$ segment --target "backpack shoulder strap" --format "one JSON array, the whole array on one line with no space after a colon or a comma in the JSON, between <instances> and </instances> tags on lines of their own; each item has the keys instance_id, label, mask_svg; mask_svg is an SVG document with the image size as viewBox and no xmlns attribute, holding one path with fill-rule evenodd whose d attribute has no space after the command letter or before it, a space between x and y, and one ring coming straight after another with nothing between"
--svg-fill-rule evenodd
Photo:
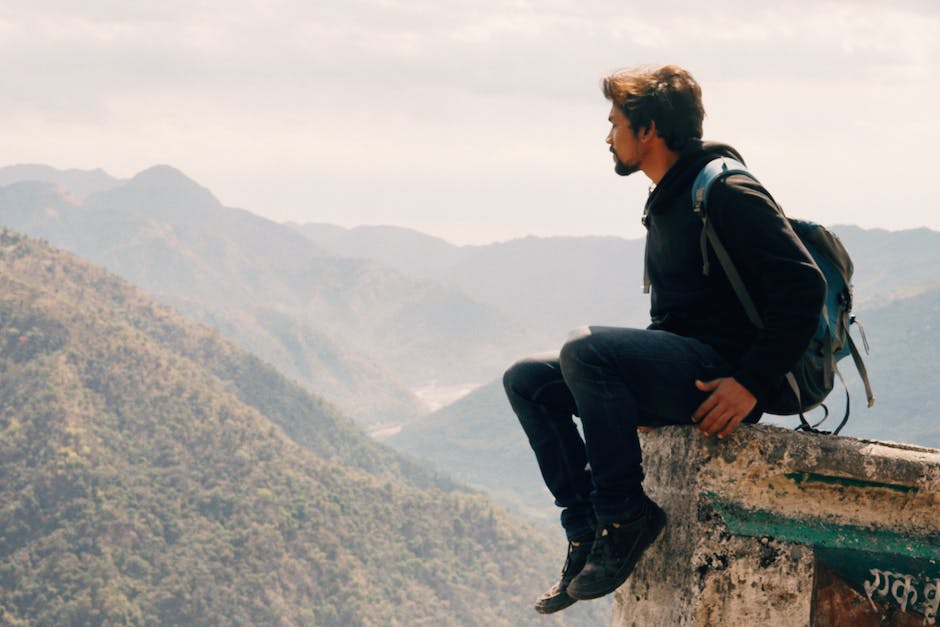
<instances>
[{"instance_id":1,"label":"backpack shoulder strap","mask_svg":"<svg viewBox=\"0 0 940 627\"><path fill-rule=\"evenodd\" d=\"M694 181L691 189L693 210L701 215L703 220L703 226L707 225L705 209L708 193L715 182L733 174L743 174L757 181L756 177L748 171L742 163L730 157L717 157L705 165L701 170ZM708 274L708 259L706 245L706 235L704 228L701 243L703 258L703 274ZM650 282L645 253L644 254L643 293L650 293ZM718 247L724 250L713 229L710 230L714 233L708 238L718 242ZM724 254L730 263L730 258ZM736 269L733 273L737 275ZM724 260L721 265L725 265Z\"/></svg>"},{"instance_id":2,"label":"backpack shoulder strap","mask_svg":"<svg viewBox=\"0 0 940 627\"><path fill-rule=\"evenodd\" d=\"M757 328L762 329L764 324L735 266L708 217L706 206L709 191L716 182L734 174L743 174L757 181L741 162L728 157L719 157L706 164L699 173L693 183L691 192L693 210L701 216L703 226L700 241L703 265L703 274L709 275L708 245L710 244L718 260L749 319Z\"/></svg>"},{"instance_id":3,"label":"backpack shoulder strap","mask_svg":"<svg viewBox=\"0 0 940 627\"><path fill-rule=\"evenodd\" d=\"M717 233L707 217L703 217L703 225L702 240L703 254L707 256L706 242L711 245L720 264L727 278L739 300L748 318L757 329L764 329L764 323L734 264L722 243L718 237ZM708 274L707 261L703 267L703 273Z\"/></svg>"},{"instance_id":4,"label":"backpack shoulder strap","mask_svg":"<svg viewBox=\"0 0 940 627\"><path fill-rule=\"evenodd\" d=\"M705 165L697 176L692 186L692 201L693 209L697 212L704 211L707 201L708 193L715 182L733 174L743 174L756 181L758 181L741 162L729 157L718 157Z\"/></svg>"}]
</instances>

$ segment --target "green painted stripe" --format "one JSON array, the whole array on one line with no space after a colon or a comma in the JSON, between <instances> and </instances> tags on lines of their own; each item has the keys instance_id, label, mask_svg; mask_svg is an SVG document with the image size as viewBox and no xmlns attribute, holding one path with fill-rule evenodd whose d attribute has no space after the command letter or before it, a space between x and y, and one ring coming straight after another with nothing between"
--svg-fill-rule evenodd
<instances>
[{"instance_id":1,"label":"green painted stripe","mask_svg":"<svg viewBox=\"0 0 940 627\"><path fill-rule=\"evenodd\" d=\"M718 511L729 530L734 534L755 537L767 536L790 542L825 548L859 550L879 554L889 554L929 560L940 559L940 533L916 537L883 529L872 529L849 525L841 525L813 518L796 519L763 510L751 510L725 500L713 493L706 493L712 504Z\"/></svg>"},{"instance_id":2,"label":"green painted stripe","mask_svg":"<svg viewBox=\"0 0 940 627\"><path fill-rule=\"evenodd\" d=\"M850 487L869 488L882 488L905 493L915 493L919 491L917 487L898 484L891 484L887 483L820 474L809 472L795 472L784 475L788 478L794 481L798 486L804 483L820 483L830 485L838 485Z\"/></svg>"}]
</instances>

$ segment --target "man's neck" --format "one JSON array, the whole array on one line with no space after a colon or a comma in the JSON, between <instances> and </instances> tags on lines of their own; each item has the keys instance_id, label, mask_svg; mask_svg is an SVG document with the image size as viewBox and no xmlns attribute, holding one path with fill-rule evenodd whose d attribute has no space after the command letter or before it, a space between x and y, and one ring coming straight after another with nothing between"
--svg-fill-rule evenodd
<instances>
[{"instance_id":1,"label":"man's neck","mask_svg":"<svg viewBox=\"0 0 940 627\"><path fill-rule=\"evenodd\" d=\"M666 173L679 159L679 151L670 150L663 145L662 149L652 151L647 157L642 166L643 171L653 183L657 186Z\"/></svg>"}]
</instances>

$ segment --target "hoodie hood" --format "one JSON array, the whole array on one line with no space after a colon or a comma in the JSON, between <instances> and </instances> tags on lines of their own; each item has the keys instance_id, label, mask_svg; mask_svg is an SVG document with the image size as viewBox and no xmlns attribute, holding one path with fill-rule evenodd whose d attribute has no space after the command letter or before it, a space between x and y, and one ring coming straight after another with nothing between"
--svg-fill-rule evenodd
<instances>
[{"instance_id":1,"label":"hoodie hood","mask_svg":"<svg viewBox=\"0 0 940 627\"><path fill-rule=\"evenodd\" d=\"M644 213L657 212L661 208L671 206L677 194L689 194L694 179L705 164L718 157L730 157L746 165L745 161L734 148L726 144L715 142L704 142L697 139L689 142L681 152L677 161L666 173L662 179L649 196Z\"/></svg>"}]
</instances>

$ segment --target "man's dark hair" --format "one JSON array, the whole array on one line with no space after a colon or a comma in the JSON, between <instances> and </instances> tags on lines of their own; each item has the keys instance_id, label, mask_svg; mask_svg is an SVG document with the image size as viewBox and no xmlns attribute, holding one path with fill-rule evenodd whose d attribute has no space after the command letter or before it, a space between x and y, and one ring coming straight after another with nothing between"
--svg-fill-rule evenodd
<instances>
[{"instance_id":1,"label":"man's dark hair","mask_svg":"<svg viewBox=\"0 0 940 627\"><path fill-rule=\"evenodd\" d=\"M670 150L681 150L691 139L701 139L703 134L702 123L705 114L701 94L701 88L688 71L674 65L668 65L660 68L635 68L618 70L605 77L602 82L602 89L605 97L619 107L630 122L634 133L649 128L651 122L655 122L656 129Z\"/></svg>"}]
</instances>

